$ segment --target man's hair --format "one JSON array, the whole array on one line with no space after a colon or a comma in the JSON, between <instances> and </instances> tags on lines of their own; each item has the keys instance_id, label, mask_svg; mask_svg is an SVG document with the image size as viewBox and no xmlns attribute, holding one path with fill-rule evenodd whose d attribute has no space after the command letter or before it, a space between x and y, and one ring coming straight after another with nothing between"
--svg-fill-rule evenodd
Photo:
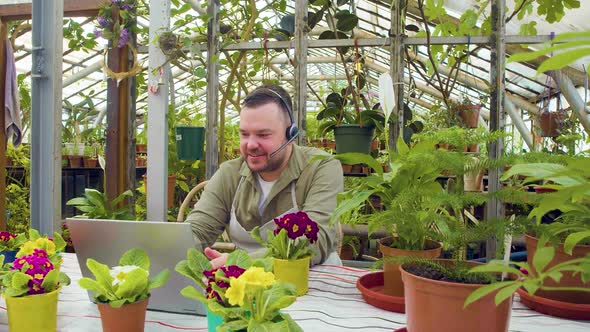
<instances>
[{"instance_id":1,"label":"man's hair","mask_svg":"<svg viewBox=\"0 0 590 332\"><path fill-rule=\"evenodd\" d=\"M291 124L292 101L290 95L286 91L286 90L279 86L271 84L266 84L256 88L246 96L242 103L242 107L248 107L250 108L257 107L271 103L277 104L284 112L284 118L287 124Z\"/></svg>"}]
</instances>

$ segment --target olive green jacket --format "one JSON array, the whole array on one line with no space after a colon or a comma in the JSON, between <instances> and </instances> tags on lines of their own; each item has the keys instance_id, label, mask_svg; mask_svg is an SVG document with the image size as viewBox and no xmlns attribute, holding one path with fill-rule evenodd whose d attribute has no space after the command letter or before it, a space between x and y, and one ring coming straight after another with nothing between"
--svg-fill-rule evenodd
<instances>
[{"instance_id":1,"label":"olive green jacket","mask_svg":"<svg viewBox=\"0 0 590 332\"><path fill-rule=\"evenodd\" d=\"M318 154L327 154L323 151L315 148L293 145L293 151L287 166L273 186L266 200L263 215L260 217L258 208L261 192L257 179L241 157L224 163L208 182L200 198L187 218L191 225L194 237L198 245L202 247L211 246L229 224L231 206L240 178L244 179L236 198L235 211L237 219L246 231L250 231L256 226L261 226L292 208L291 189L291 182L296 180L296 200L299 209L307 213L311 219L317 222L320 229L317 242L313 247L315 254L312 260L312 264L322 263L331 252L336 251L338 243L335 226L329 226L329 219L336 206L336 195L343 190L343 180L341 164L337 159L329 158L308 162L311 157Z\"/></svg>"}]
</instances>

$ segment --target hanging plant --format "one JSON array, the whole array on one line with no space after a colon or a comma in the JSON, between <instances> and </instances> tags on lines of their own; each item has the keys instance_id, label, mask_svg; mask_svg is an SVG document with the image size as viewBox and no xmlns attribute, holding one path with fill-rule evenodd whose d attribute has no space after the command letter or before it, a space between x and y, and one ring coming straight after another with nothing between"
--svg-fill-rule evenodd
<instances>
[{"instance_id":1,"label":"hanging plant","mask_svg":"<svg viewBox=\"0 0 590 332\"><path fill-rule=\"evenodd\" d=\"M131 0L111 0L102 4L98 11L97 24L94 34L97 38L101 37L112 43L111 45L121 48L128 44L130 37L130 33L134 30L137 13L136 12L135 1ZM118 13L118 16L113 17L113 13Z\"/></svg>"},{"instance_id":2,"label":"hanging plant","mask_svg":"<svg viewBox=\"0 0 590 332\"><path fill-rule=\"evenodd\" d=\"M137 60L137 51L129 42L131 37L131 33L136 31L136 24L137 10L134 0L111 0L103 3L99 9L97 20L97 25L94 34L97 38L101 37L109 41L109 48L114 48L115 46L120 49L128 45L133 55L133 64L130 70L125 72L114 72L106 65L106 61L101 62L103 69L107 76L118 82L128 77L134 76L141 71L142 67Z\"/></svg>"}]
</instances>

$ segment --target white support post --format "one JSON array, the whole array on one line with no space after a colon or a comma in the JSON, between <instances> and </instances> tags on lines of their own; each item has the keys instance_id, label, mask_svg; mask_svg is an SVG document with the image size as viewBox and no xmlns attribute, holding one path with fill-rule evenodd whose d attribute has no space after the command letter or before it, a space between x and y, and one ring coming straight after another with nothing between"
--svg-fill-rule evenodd
<instances>
[{"instance_id":1,"label":"white support post","mask_svg":"<svg viewBox=\"0 0 590 332\"><path fill-rule=\"evenodd\" d=\"M167 215L168 138L168 128L166 115L168 110L168 99L169 91L168 76L170 71L163 67L167 59L154 41L163 32L169 30L170 22L170 0L150 0L149 52L148 89L148 108L147 135L148 139L147 177L148 182L147 189L147 219L151 221L167 221Z\"/></svg>"}]
</instances>

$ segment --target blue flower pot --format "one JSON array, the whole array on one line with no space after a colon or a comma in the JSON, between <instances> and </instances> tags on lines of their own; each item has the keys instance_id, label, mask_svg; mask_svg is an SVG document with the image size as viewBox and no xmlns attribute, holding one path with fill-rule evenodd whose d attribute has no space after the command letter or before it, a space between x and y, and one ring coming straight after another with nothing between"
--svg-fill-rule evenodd
<instances>
[{"instance_id":1,"label":"blue flower pot","mask_svg":"<svg viewBox=\"0 0 590 332\"><path fill-rule=\"evenodd\" d=\"M216 332L216 328L222 324L223 324L223 317L207 310L207 320L208 332Z\"/></svg>"},{"instance_id":2,"label":"blue flower pot","mask_svg":"<svg viewBox=\"0 0 590 332\"><path fill-rule=\"evenodd\" d=\"M8 263L12 263L16 258L16 255L17 251L13 250L9 250L11 251L0 251L0 255L4 255L4 264Z\"/></svg>"}]
</instances>

